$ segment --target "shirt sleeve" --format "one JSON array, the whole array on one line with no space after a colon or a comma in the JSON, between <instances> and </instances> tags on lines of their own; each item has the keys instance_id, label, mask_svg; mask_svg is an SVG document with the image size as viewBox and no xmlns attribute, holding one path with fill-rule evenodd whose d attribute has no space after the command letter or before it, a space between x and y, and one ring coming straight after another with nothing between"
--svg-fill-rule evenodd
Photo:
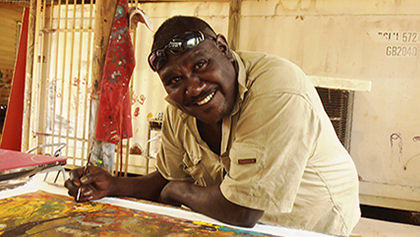
<instances>
[{"instance_id":1,"label":"shirt sleeve","mask_svg":"<svg viewBox=\"0 0 420 237\"><path fill-rule=\"evenodd\" d=\"M182 145L179 140L176 136L176 129L179 129L180 121L175 121L174 116L174 109L169 105L166 110L163 120L161 134L161 144L160 149L157 155L156 167L158 171L165 179L170 180L188 181L192 181L191 176L184 172L183 162L184 150L182 149Z\"/></svg>"},{"instance_id":2,"label":"shirt sleeve","mask_svg":"<svg viewBox=\"0 0 420 237\"><path fill-rule=\"evenodd\" d=\"M312 154L316 145L316 140L319 135L319 120L310 103L305 97L297 93L277 91L279 93L264 93L252 98L252 94L245 101L237 124L236 133L229 155L230 159L230 169L220 187L223 194L228 200L239 205L261 210L267 210L274 208L282 212L290 212L293 206L306 165Z\"/></svg>"}]
</instances>

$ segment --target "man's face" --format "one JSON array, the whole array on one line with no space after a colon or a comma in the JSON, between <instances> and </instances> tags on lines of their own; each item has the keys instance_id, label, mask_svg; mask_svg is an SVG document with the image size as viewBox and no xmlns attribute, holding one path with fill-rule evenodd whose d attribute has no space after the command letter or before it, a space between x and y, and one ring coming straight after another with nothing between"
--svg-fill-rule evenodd
<instances>
[{"instance_id":1,"label":"man's face","mask_svg":"<svg viewBox=\"0 0 420 237\"><path fill-rule=\"evenodd\" d=\"M232 56L229 52L227 44L223 36L219 36L214 40L205 40L194 48L188 50L180 55L174 55L168 52L168 60L158 73L167 92L170 99L184 112L195 117L200 121L206 123L216 123L220 121L231 112L236 98L237 90L236 72L232 62Z\"/></svg>"}]
</instances>

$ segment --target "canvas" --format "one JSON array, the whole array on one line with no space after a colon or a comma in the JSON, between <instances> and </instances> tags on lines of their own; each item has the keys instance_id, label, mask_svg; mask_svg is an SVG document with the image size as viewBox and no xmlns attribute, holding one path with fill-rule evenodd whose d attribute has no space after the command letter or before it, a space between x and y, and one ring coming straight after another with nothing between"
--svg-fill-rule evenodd
<instances>
[{"instance_id":1,"label":"canvas","mask_svg":"<svg viewBox=\"0 0 420 237\"><path fill-rule=\"evenodd\" d=\"M17 196L6 198L0 200L0 234L3 236L19 236L23 235L44 236L97 236L101 235L108 236L214 236L230 236L234 235L243 236L273 236L266 234L233 228L225 226L167 216L98 202L76 203L71 197L62 195L49 193L39 190L34 192L23 194Z\"/></svg>"}]
</instances>

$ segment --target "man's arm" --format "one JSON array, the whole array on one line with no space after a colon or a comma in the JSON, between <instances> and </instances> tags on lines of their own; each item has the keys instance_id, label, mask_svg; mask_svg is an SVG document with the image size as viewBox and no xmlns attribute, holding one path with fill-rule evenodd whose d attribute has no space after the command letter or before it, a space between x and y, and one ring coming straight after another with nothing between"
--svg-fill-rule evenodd
<instances>
[{"instance_id":1,"label":"man's arm","mask_svg":"<svg viewBox=\"0 0 420 237\"><path fill-rule=\"evenodd\" d=\"M154 201L158 201L162 188L169 182L161 176L159 172L155 171L147 175L136 178L122 177L115 177L114 187L112 189L110 196L119 197L125 196L132 197Z\"/></svg>"},{"instance_id":2,"label":"man's arm","mask_svg":"<svg viewBox=\"0 0 420 237\"><path fill-rule=\"evenodd\" d=\"M201 213L226 223L228 224L247 227L253 227L262 216L264 211L244 207L233 203L227 200L222 194L218 185L207 187L202 187L188 182L172 181L165 186L161 192L160 201L171 204L178 205L184 204L193 210Z\"/></svg>"},{"instance_id":3,"label":"man's arm","mask_svg":"<svg viewBox=\"0 0 420 237\"><path fill-rule=\"evenodd\" d=\"M108 196L121 197L126 196L144 199L153 201L157 201L161 191L168 181L161 176L157 171L150 174L136 178L120 177L113 177L106 171L99 167L89 166L88 171L83 176L83 168L72 170L70 174L70 178L65 183L65 187L69 190L68 194L76 198L80 187L80 195L78 201L86 201L98 199Z\"/></svg>"}]
</instances>

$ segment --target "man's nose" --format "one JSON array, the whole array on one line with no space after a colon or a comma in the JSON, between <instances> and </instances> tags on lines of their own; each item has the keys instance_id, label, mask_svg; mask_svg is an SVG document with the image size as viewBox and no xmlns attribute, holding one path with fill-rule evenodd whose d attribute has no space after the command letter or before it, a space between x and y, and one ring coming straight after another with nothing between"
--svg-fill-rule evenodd
<instances>
[{"instance_id":1,"label":"man's nose","mask_svg":"<svg viewBox=\"0 0 420 237\"><path fill-rule=\"evenodd\" d=\"M187 78L187 83L185 91L185 94L189 96L198 96L202 92L205 87L205 83L200 78L195 76L192 76Z\"/></svg>"}]
</instances>

